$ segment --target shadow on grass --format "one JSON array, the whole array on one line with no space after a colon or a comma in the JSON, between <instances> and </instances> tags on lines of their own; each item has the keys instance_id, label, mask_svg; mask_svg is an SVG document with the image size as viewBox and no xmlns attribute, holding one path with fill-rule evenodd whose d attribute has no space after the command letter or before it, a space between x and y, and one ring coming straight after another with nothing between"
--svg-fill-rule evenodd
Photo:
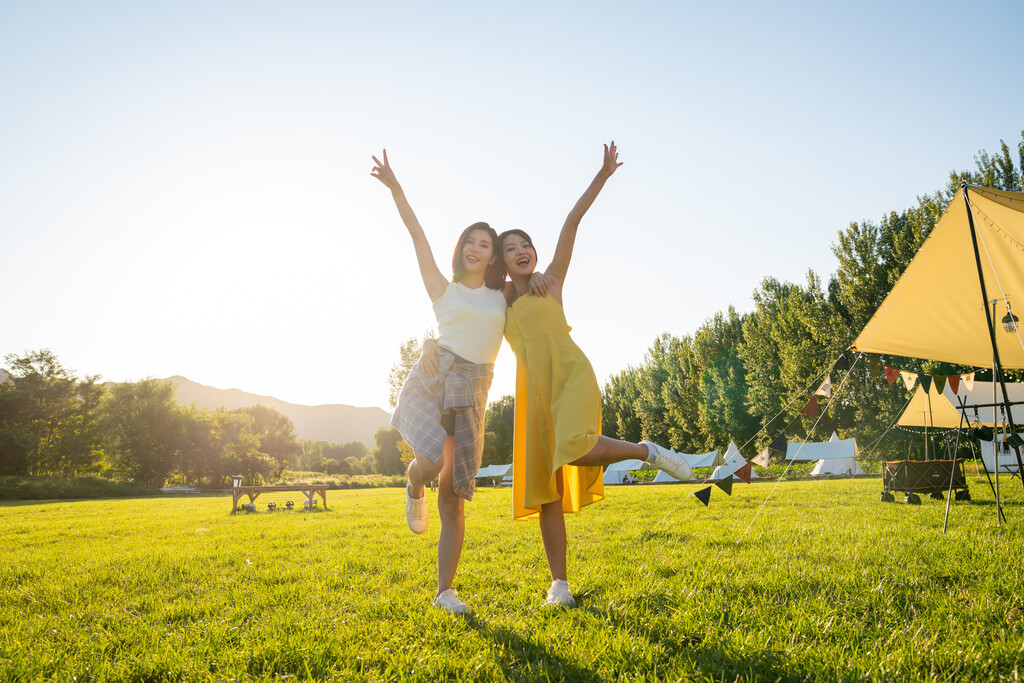
<instances>
[{"instance_id":1,"label":"shadow on grass","mask_svg":"<svg viewBox=\"0 0 1024 683\"><path fill-rule=\"evenodd\" d=\"M605 681L604 677L594 672L581 667L559 655L546 643L531 640L510 629L488 623L473 614L465 618L467 625L474 629L484 638L494 644L494 653L495 661L506 678L513 680L560 680L583 681Z\"/></svg>"},{"instance_id":2,"label":"shadow on grass","mask_svg":"<svg viewBox=\"0 0 1024 683\"><path fill-rule=\"evenodd\" d=\"M670 609L669 605L645 605L645 609L627 609L626 613L598 608L586 603L599 596L600 591L577 594L577 608L564 612L565 618L574 619L585 613L586 619L601 624L610 639L626 633L631 639L646 641L646 647L660 652L656 669L645 670L626 664L613 673L614 678L656 675L677 679L696 677L711 680L752 681L812 681L820 672L798 665L791 660L769 650L741 654L707 641L704 633L673 631L674 635L665 636L650 627L648 617L651 609ZM602 681L609 680L607 668L599 671L589 669L559 654L550 642L519 633L509 628L489 623L472 614L465 622L493 645L494 660L505 677L514 680L545 680Z\"/></svg>"}]
</instances>

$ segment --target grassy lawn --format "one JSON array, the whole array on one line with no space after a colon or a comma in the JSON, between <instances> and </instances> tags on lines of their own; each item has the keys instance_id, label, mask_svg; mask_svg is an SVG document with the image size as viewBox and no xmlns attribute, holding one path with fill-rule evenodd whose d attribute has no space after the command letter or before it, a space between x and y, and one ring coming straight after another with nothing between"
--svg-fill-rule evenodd
<instances>
[{"instance_id":1,"label":"grassy lawn","mask_svg":"<svg viewBox=\"0 0 1024 683\"><path fill-rule=\"evenodd\" d=\"M921 507L879 503L880 479L781 483L740 544L736 544L775 484L736 485L730 498L716 488L708 509L691 498L659 524L694 485L609 487L605 501L569 518L571 584L580 606L557 612L541 606L549 582L536 523L511 523L510 489L481 489L467 509L467 539L456 587L475 613L469 618L452 617L429 606L435 586L436 519L422 538L407 531L400 488L330 491L330 511L230 515L230 495L78 501L0 503L0 680L242 680L288 678L324 680L504 679L645 680L1018 680L1024 655L1024 496L1018 480L1002 479L1008 523L998 528L988 483L970 476L973 503L953 503L948 534L941 531L945 503L926 499Z\"/></svg>"}]
</instances>

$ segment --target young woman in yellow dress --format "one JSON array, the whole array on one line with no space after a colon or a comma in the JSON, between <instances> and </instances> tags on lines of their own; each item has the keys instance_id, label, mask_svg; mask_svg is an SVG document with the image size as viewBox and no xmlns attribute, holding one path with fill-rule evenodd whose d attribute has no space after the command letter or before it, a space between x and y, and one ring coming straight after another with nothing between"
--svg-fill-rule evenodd
<instances>
[{"instance_id":1,"label":"young woman in yellow dress","mask_svg":"<svg viewBox=\"0 0 1024 683\"><path fill-rule=\"evenodd\" d=\"M505 336L517 358L513 459L513 500L515 520L538 519L552 582L545 604L570 607L576 604L567 583L565 512L577 512L583 507L603 499L602 466L625 460L641 458L681 480L688 480L693 472L684 458L675 452L646 441L637 444L610 438L600 434L601 396L596 376L587 358L571 338L562 307L562 288L568 269L579 223L605 184L620 165L615 142L605 146L602 167L568 215L561 230L552 261L544 272L548 296L530 296L530 280L538 264L531 237L521 230L509 230L498 236L499 254L512 286L505 289L509 306L506 315Z\"/></svg>"}]
</instances>

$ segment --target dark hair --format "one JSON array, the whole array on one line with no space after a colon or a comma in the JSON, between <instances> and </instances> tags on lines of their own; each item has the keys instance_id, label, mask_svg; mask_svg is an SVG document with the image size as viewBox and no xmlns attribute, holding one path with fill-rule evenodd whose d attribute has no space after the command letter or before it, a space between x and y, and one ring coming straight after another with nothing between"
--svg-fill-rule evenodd
<instances>
[{"instance_id":1,"label":"dark hair","mask_svg":"<svg viewBox=\"0 0 1024 683\"><path fill-rule=\"evenodd\" d=\"M485 222L478 222L471 225L464 230L457 242L452 260L453 282L459 282L465 278L464 264L461 255L466 242L471 232L481 230L487 232L492 242L492 248L497 255L498 238L495 230ZM504 289L505 272L499 255L493 264L488 265L484 275L484 285L491 289L500 290Z\"/></svg>"},{"instance_id":2,"label":"dark hair","mask_svg":"<svg viewBox=\"0 0 1024 683\"><path fill-rule=\"evenodd\" d=\"M503 245L506 238L512 235L517 235L525 239L533 248L533 243L532 239L525 231L518 229L510 229L501 233L497 238L497 244L498 258L497 262L501 267L502 280L508 274L504 264Z\"/></svg>"}]
</instances>

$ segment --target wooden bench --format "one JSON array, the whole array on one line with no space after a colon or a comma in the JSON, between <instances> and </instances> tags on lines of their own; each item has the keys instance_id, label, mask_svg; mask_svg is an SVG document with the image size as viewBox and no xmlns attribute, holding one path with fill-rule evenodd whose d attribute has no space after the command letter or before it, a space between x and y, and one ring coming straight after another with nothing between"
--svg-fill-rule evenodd
<instances>
[{"instance_id":1,"label":"wooden bench","mask_svg":"<svg viewBox=\"0 0 1024 683\"><path fill-rule=\"evenodd\" d=\"M327 510L326 497L327 485L300 484L298 485L263 486L236 486L232 487L233 500L232 513L236 512L239 499L244 495L248 495L250 503L254 503L255 499L262 493L285 492L301 492L307 497L307 507L313 508L315 504L315 496L319 494L323 502L323 507Z\"/></svg>"}]
</instances>

